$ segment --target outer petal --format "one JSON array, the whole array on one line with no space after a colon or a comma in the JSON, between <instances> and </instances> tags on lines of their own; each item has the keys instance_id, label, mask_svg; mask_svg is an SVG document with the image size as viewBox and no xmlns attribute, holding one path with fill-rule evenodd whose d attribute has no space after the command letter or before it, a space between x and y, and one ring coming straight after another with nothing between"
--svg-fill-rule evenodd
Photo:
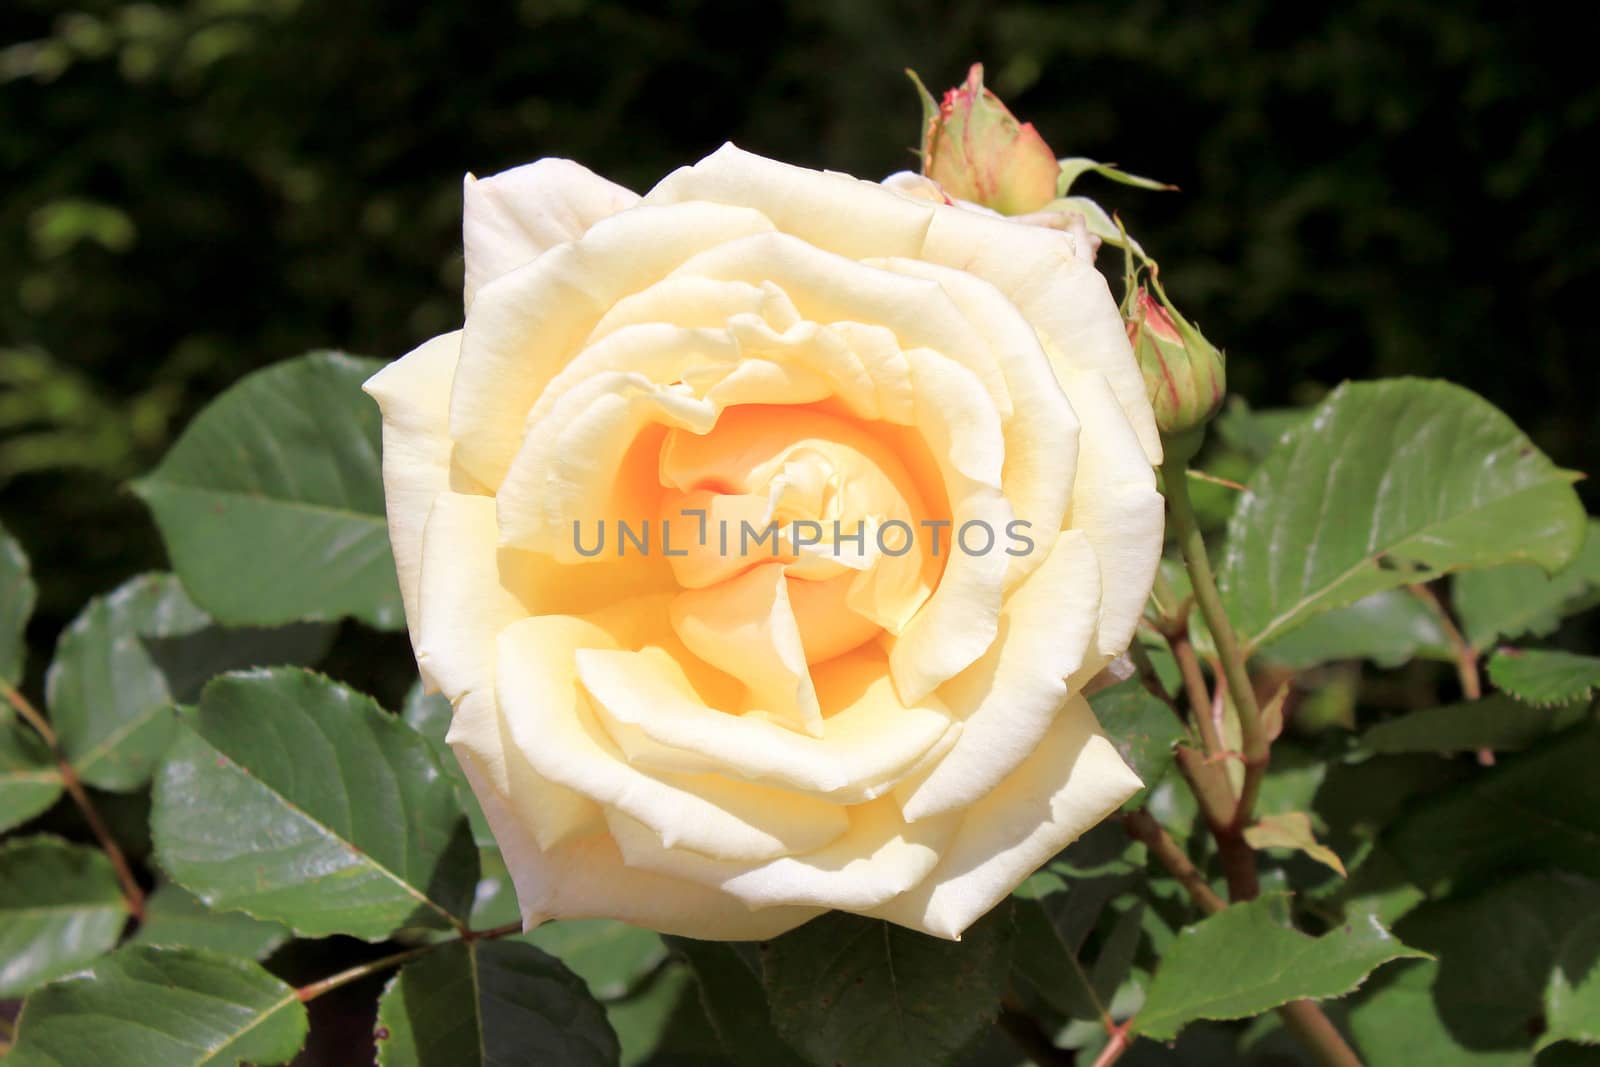
<instances>
[{"instance_id":1,"label":"outer petal","mask_svg":"<svg viewBox=\"0 0 1600 1067\"><path fill-rule=\"evenodd\" d=\"M917 255L930 219L931 204L923 204L872 183L843 174L802 168L748 153L729 143L691 167L682 168L667 176L645 196L645 203L672 203L701 200L748 205L762 212L781 229L821 248L852 258Z\"/></svg>"},{"instance_id":2,"label":"outer petal","mask_svg":"<svg viewBox=\"0 0 1600 1067\"><path fill-rule=\"evenodd\" d=\"M540 775L648 825L668 848L680 847L718 858L750 862L820 848L847 831L848 819L838 806L785 791L712 775L650 774L629 765L597 720L577 680L576 652L581 648L616 648L615 638L593 623L563 615L524 619L505 630L499 638L497 680L500 707L509 728L511 744Z\"/></svg>"},{"instance_id":3,"label":"outer petal","mask_svg":"<svg viewBox=\"0 0 1600 1067\"><path fill-rule=\"evenodd\" d=\"M630 867L654 870L717 888L734 895L751 908L796 905L863 910L876 906L918 884L938 864L940 853L956 830L958 819L954 815L907 825L887 798L849 808L850 830L824 848L806 855L786 856L755 866L714 860L682 850L663 849L647 828L614 812L607 814L611 831Z\"/></svg>"},{"instance_id":4,"label":"outer petal","mask_svg":"<svg viewBox=\"0 0 1600 1067\"><path fill-rule=\"evenodd\" d=\"M970 805L984 796L1030 756L1069 696L1067 677L1081 665L1093 639L1101 588L1095 556L1083 534L1066 530L1034 573L1008 598L1002 610L999 633L986 655L937 691L964 726L954 748L921 779L904 783L898 791L905 818L916 820Z\"/></svg>"},{"instance_id":5,"label":"outer petal","mask_svg":"<svg viewBox=\"0 0 1600 1067\"><path fill-rule=\"evenodd\" d=\"M1136 438L1113 391L1100 374L1089 372L1070 375L1063 383L1083 425L1080 461L1067 523L1087 535L1101 566L1102 595L1098 650L1109 657L1123 653L1132 638L1158 566L1164 533L1163 500L1155 486L1154 474L1141 456Z\"/></svg>"},{"instance_id":6,"label":"outer petal","mask_svg":"<svg viewBox=\"0 0 1600 1067\"><path fill-rule=\"evenodd\" d=\"M596 223L580 240L554 247L548 254L485 285L477 294L465 327L461 360L451 390L451 428L457 443L456 461L486 485L498 486L524 436L526 417L547 385L584 344L603 316L620 298L661 280L689 257L732 239L772 229L771 223L754 210L717 204L700 203L630 209Z\"/></svg>"},{"instance_id":7,"label":"outer petal","mask_svg":"<svg viewBox=\"0 0 1600 1067\"><path fill-rule=\"evenodd\" d=\"M788 907L751 911L731 895L687 881L624 866L617 844L603 833L542 850L527 829L525 817L511 810L504 795L492 786L472 755L463 755L462 765L501 849L515 886L525 928L530 929L549 919L597 917L613 918L670 934L712 940L757 940L773 937L820 914L822 909Z\"/></svg>"},{"instance_id":8,"label":"outer petal","mask_svg":"<svg viewBox=\"0 0 1600 1067\"><path fill-rule=\"evenodd\" d=\"M437 336L383 369L366 382L363 389L379 403L383 421L383 473L389 534L410 635L415 646L420 637L419 596L423 530L435 497L449 487L453 443L448 434L449 387L460 355L461 331ZM429 692L438 688L424 669L423 678Z\"/></svg>"},{"instance_id":9,"label":"outer petal","mask_svg":"<svg viewBox=\"0 0 1600 1067\"><path fill-rule=\"evenodd\" d=\"M1082 261L1071 233L986 216L961 208L938 208L919 258L964 270L986 280L1007 296L1038 331L1063 383L1071 372L1096 371L1106 376L1151 465L1158 464L1163 454L1153 412L1121 319L1104 277L1091 265Z\"/></svg>"},{"instance_id":10,"label":"outer petal","mask_svg":"<svg viewBox=\"0 0 1600 1067\"><path fill-rule=\"evenodd\" d=\"M447 697L456 702L469 690L494 687L494 641L500 631L529 612L511 588L523 584L509 569L536 562L522 553L499 553L494 498L446 492L438 495L428 518L424 537L419 601L421 616L416 648L419 666L433 677Z\"/></svg>"},{"instance_id":11,"label":"outer petal","mask_svg":"<svg viewBox=\"0 0 1600 1067\"><path fill-rule=\"evenodd\" d=\"M553 246L580 238L596 221L636 204L639 196L567 159L547 158L479 180L469 173L464 180L463 232L465 259L464 303L470 308L478 289L491 280L533 260Z\"/></svg>"},{"instance_id":12,"label":"outer petal","mask_svg":"<svg viewBox=\"0 0 1600 1067\"><path fill-rule=\"evenodd\" d=\"M1111 742L1103 736L1091 710L1082 698L1074 696L1025 763L988 795L967 809L961 826L937 867L920 885L868 913L943 938L957 939L967 926L993 907L1047 859L1111 813L1138 790L1142 783L1118 756Z\"/></svg>"}]
</instances>

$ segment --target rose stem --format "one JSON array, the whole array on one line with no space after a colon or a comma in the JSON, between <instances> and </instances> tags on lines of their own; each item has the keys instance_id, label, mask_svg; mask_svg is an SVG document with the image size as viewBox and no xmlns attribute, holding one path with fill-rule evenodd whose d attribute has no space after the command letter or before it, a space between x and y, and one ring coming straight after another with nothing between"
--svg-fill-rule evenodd
<instances>
[{"instance_id":1,"label":"rose stem","mask_svg":"<svg viewBox=\"0 0 1600 1067\"><path fill-rule=\"evenodd\" d=\"M1184 888L1199 907L1209 915L1224 910L1228 905L1210 886L1179 845L1147 811L1140 810L1123 816L1124 826L1135 839L1145 844L1151 853ZM1285 1026L1321 1067L1362 1067L1360 1060L1320 1008L1310 1000L1295 1000L1280 1006L1276 1009Z\"/></svg>"},{"instance_id":2,"label":"rose stem","mask_svg":"<svg viewBox=\"0 0 1600 1067\"><path fill-rule=\"evenodd\" d=\"M98 812L69 761L61 750L57 736L44 716L15 688L8 683L0 681L0 694L41 737L57 764L57 770L63 785L79 809L101 848L113 866L129 912L136 922L142 922L145 914L145 896L125 856Z\"/></svg>"},{"instance_id":3,"label":"rose stem","mask_svg":"<svg viewBox=\"0 0 1600 1067\"><path fill-rule=\"evenodd\" d=\"M1169 512L1192 584L1195 601L1212 634L1221 664L1221 672L1239 713L1246 776L1234 814L1224 833L1213 829L1228 878L1230 895L1235 901L1253 899L1259 892L1254 856L1241 834L1250 821L1270 756L1270 743L1240 645L1223 605L1188 490L1187 459L1175 457L1163 465L1163 484ZM1296 1000L1277 1008L1286 1027L1323 1067L1360 1067L1360 1060L1318 1006L1309 1000ZM1174 841L1171 850L1151 850L1164 864L1175 855L1193 868ZM1220 899L1206 886L1209 898L1194 897L1203 908Z\"/></svg>"},{"instance_id":4,"label":"rose stem","mask_svg":"<svg viewBox=\"0 0 1600 1067\"><path fill-rule=\"evenodd\" d=\"M1425 583L1407 585L1407 591L1423 603L1436 618L1455 652L1455 663L1460 687L1466 700L1479 700L1482 695L1482 689L1478 653L1466 639L1449 612L1437 596ZM1491 766L1496 762L1492 748L1480 748L1477 753L1480 765Z\"/></svg>"},{"instance_id":5,"label":"rose stem","mask_svg":"<svg viewBox=\"0 0 1600 1067\"><path fill-rule=\"evenodd\" d=\"M1238 709L1246 775L1227 837L1241 837L1243 829L1249 824L1270 756L1269 742L1263 726L1261 712L1245 664L1245 659L1231 623L1224 610L1188 490L1186 459L1173 459L1163 467L1163 483L1169 512L1191 580L1195 601L1210 630L1221 662L1223 677ZM1248 899L1254 895L1254 887L1244 884L1229 887L1234 899ZM1230 847L1229 843L1219 838L1219 847Z\"/></svg>"},{"instance_id":6,"label":"rose stem","mask_svg":"<svg viewBox=\"0 0 1600 1067\"><path fill-rule=\"evenodd\" d=\"M296 998L303 1003L372 974L400 965L449 945L484 940L491 940L521 932L522 924L518 922L482 931L466 930L459 936L407 949L357 965L297 989Z\"/></svg>"}]
</instances>

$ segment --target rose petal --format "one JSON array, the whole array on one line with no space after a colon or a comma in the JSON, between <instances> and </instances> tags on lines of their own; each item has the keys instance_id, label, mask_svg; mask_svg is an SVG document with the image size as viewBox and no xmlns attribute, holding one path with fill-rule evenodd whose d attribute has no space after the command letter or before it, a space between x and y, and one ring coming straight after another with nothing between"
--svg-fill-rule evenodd
<instances>
[{"instance_id":1,"label":"rose petal","mask_svg":"<svg viewBox=\"0 0 1600 1067\"><path fill-rule=\"evenodd\" d=\"M1111 387L1099 373L1087 372L1069 376L1063 384L1082 423L1080 458L1067 523L1086 534L1100 563L1102 592L1097 649L1107 657L1123 653L1131 641L1159 563L1164 534L1164 501L1155 486L1154 474L1143 459L1137 440Z\"/></svg>"},{"instance_id":2,"label":"rose petal","mask_svg":"<svg viewBox=\"0 0 1600 1067\"><path fill-rule=\"evenodd\" d=\"M543 616L519 621L501 633L498 643L497 696L514 745L538 774L649 825L667 847L684 848L718 858L751 861L820 848L847 830L848 821L841 808L797 794L710 775L649 774L630 766L598 722L577 680L576 653L581 648L618 648L613 636L592 622L567 616Z\"/></svg>"},{"instance_id":3,"label":"rose petal","mask_svg":"<svg viewBox=\"0 0 1600 1067\"><path fill-rule=\"evenodd\" d=\"M599 221L577 241L557 246L536 260L484 285L478 292L467 321L451 398L450 427L457 444L456 460L481 483L497 488L523 437L527 415L551 379L572 359L606 311L621 298L661 279L689 257L734 238L771 230L771 222L748 208L700 203L630 209Z\"/></svg>"},{"instance_id":4,"label":"rose petal","mask_svg":"<svg viewBox=\"0 0 1600 1067\"><path fill-rule=\"evenodd\" d=\"M362 388L378 402L383 420L383 475L389 535L409 631L415 645L420 635L419 595L423 529L435 497L449 487L453 442L448 435L449 386L459 358L461 333L457 331L436 337L376 373ZM426 691L437 691L432 679L423 672Z\"/></svg>"},{"instance_id":5,"label":"rose petal","mask_svg":"<svg viewBox=\"0 0 1600 1067\"><path fill-rule=\"evenodd\" d=\"M616 919L665 933L708 940L757 940L773 937L822 913L817 908L774 908L752 912L731 895L686 881L624 866L620 851L609 835L601 834L568 842L549 850L541 849L526 827L538 816L512 807L487 781L470 754L461 761L501 850L515 886L525 930L551 919L600 917Z\"/></svg>"},{"instance_id":6,"label":"rose petal","mask_svg":"<svg viewBox=\"0 0 1600 1067\"><path fill-rule=\"evenodd\" d=\"M464 302L469 309L480 286L529 262L556 245L578 239L598 220L637 204L638 195L599 176L571 160L547 158L479 180L469 173L464 180L463 238L465 258Z\"/></svg>"},{"instance_id":7,"label":"rose petal","mask_svg":"<svg viewBox=\"0 0 1600 1067\"><path fill-rule=\"evenodd\" d=\"M684 591L672 601L671 624L684 645L702 660L742 681L750 690L749 703L777 720L817 738L823 732L821 710L809 671L798 625L789 602L788 584L782 564L765 563L713 587Z\"/></svg>"},{"instance_id":8,"label":"rose petal","mask_svg":"<svg viewBox=\"0 0 1600 1067\"><path fill-rule=\"evenodd\" d=\"M1039 567L1005 600L996 639L983 657L941 687L937 693L964 727L953 749L921 779L904 783L897 791L905 818L913 821L970 805L983 797L1027 759L1054 722L1069 695L1067 677L1081 666L1094 638L1101 588L1095 554L1083 533L1071 529L1062 534Z\"/></svg>"},{"instance_id":9,"label":"rose petal","mask_svg":"<svg viewBox=\"0 0 1600 1067\"><path fill-rule=\"evenodd\" d=\"M965 928L996 905L1041 864L1114 811L1143 785L1103 735L1085 700L1074 696L1025 762L990 793L965 810L962 823L935 870L916 887L870 912L875 916L943 938L958 939Z\"/></svg>"},{"instance_id":10,"label":"rose petal","mask_svg":"<svg viewBox=\"0 0 1600 1067\"><path fill-rule=\"evenodd\" d=\"M814 668L817 693L827 715L823 735L810 737L755 715L740 715L708 702L673 657L656 648L639 652L584 650L578 654L578 673L611 734L633 765L646 769L688 773L721 773L811 793L840 804L857 803L880 795L958 727L935 698L909 709L900 704L888 679L882 652L865 647Z\"/></svg>"},{"instance_id":11,"label":"rose petal","mask_svg":"<svg viewBox=\"0 0 1600 1067\"><path fill-rule=\"evenodd\" d=\"M850 830L827 846L809 854L783 857L756 866L718 861L681 850L664 849L647 828L616 812L608 813L608 824L629 868L655 871L718 889L739 898L748 907L758 909L789 905L841 908L860 911L878 906L919 883L938 864L940 853L955 832L960 819L953 817L906 824L891 801L881 800L849 807Z\"/></svg>"}]
</instances>

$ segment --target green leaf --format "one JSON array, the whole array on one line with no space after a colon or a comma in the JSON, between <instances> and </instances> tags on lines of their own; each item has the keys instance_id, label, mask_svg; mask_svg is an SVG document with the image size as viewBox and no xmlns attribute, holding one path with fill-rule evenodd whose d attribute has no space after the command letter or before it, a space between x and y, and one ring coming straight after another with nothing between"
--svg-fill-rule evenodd
<instances>
[{"instance_id":1,"label":"green leaf","mask_svg":"<svg viewBox=\"0 0 1600 1067\"><path fill-rule=\"evenodd\" d=\"M260 921L240 912L219 912L208 909L196 898L178 885L165 882L146 898L145 918L133 940L137 943L178 948L203 948L242 958L263 959L289 939L291 931L279 924Z\"/></svg>"},{"instance_id":2,"label":"green leaf","mask_svg":"<svg viewBox=\"0 0 1600 1067\"><path fill-rule=\"evenodd\" d=\"M688 967L675 960L651 974L646 982L623 999L606 1002L606 1014L621 1044L621 1067L731 1067L722 1056L721 1042L703 1012L696 984Z\"/></svg>"},{"instance_id":3,"label":"green leaf","mask_svg":"<svg viewBox=\"0 0 1600 1067\"><path fill-rule=\"evenodd\" d=\"M311 662L322 655L331 639L330 627L301 624L274 630L223 630L195 606L173 575L155 574L134 578L107 596L94 599L62 634L47 677L47 700L61 747L84 783L116 792L137 789L146 784L174 734L173 704L194 700L206 680L226 670L250 665Z\"/></svg>"},{"instance_id":4,"label":"green leaf","mask_svg":"<svg viewBox=\"0 0 1600 1067\"><path fill-rule=\"evenodd\" d=\"M1144 1006L1134 1020L1138 1032L1157 1041L1171 1039L1186 1024L1197 1019L1235 1019L1253 1016L1298 998L1320 999L1343 996L1358 987L1373 970L1391 960L1425 955L1403 944L1369 916L1354 919L1317 938L1279 924L1273 917L1274 898L1265 897L1231 907L1184 929L1161 961Z\"/></svg>"},{"instance_id":5,"label":"green leaf","mask_svg":"<svg viewBox=\"0 0 1600 1067\"><path fill-rule=\"evenodd\" d=\"M702 1007L733 1062L751 1067L801 1067L805 1063L780 1037L774 1028L761 984L760 954L750 944L700 941L678 937L666 939L676 953L687 961L698 985Z\"/></svg>"},{"instance_id":6,"label":"green leaf","mask_svg":"<svg viewBox=\"0 0 1600 1067\"><path fill-rule=\"evenodd\" d=\"M1429 796L1405 811L1391 826L1384 840L1418 886L1431 890L1468 880L1506 866L1536 867L1554 866L1600 878L1600 780L1594 769L1600 765L1600 723L1565 732L1521 754L1510 756L1489 770Z\"/></svg>"},{"instance_id":7,"label":"green leaf","mask_svg":"<svg viewBox=\"0 0 1600 1067\"><path fill-rule=\"evenodd\" d=\"M1123 758L1143 780L1144 788L1123 807L1130 809L1142 806L1150 790L1157 786L1172 766L1175 746L1187 737L1183 726L1170 707L1150 693L1136 677L1094 694L1089 701L1101 725Z\"/></svg>"},{"instance_id":8,"label":"green leaf","mask_svg":"<svg viewBox=\"0 0 1600 1067\"><path fill-rule=\"evenodd\" d=\"M1559 1041L1572 1041L1591 1045L1600 1044L1600 915L1592 914L1579 922L1565 937L1559 949L1544 996L1545 1014L1548 1030L1539 1043L1541 1048Z\"/></svg>"},{"instance_id":9,"label":"green leaf","mask_svg":"<svg viewBox=\"0 0 1600 1067\"><path fill-rule=\"evenodd\" d=\"M287 1062L299 1051L307 1032L307 1015L294 990L252 962L196 949L173 950L132 944L101 960L87 973L55 984L29 998L18 1021L18 1039L6 1061L7 1067L75 1067L92 1063L100 1067L232 1067L245 1062L260 1067Z\"/></svg>"},{"instance_id":10,"label":"green leaf","mask_svg":"<svg viewBox=\"0 0 1600 1067\"><path fill-rule=\"evenodd\" d=\"M1466 637L1476 650L1488 649L1497 639L1512 639L1527 635L1542 637L1555 631L1563 618L1600 603L1600 522L1591 518L1582 550L1571 564L1550 576L1534 565L1518 564L1462 574L1453 581L1452 600Z\"/></svg>"},{"instance_id":11,"label":"green leaf","mask_svg":"<svg viewBox=\"0 0 1600 1067\"><path fill-rule=\"evenodd\" d=\"M1489 660L1487 672L1494 685L1522 701L1538 706L1552 706L1588 699L1600 684L1600 657L1588 656L1557 650L1529 649L1501 649Z\"/></svg>"},{"instance_id":12,"label":"green leaf","mask_svg":"<svg viewBox=\"0 0 1600 1067\"><path fill-rule=\"evenodd\" d=\"M1502 413L1468 390L1439 381L1399 379L1341 385L1304 421L1286 433L1253 476L1230 521L1220 580L1230 615L1252 649L1285 634L1318 613L1351 604L1384 589L1425 581L1453 571L1527 561L1553 572L1568 563L1581 547L1587 521L1568 474L1555 467Z\"/></svg>"},{"instance_id":13,"label":"green leaf","mask_svg":"<svg viewBox=\"0 0 1600 1067\"><path fill-rule=\"evenodd\" d=\"M1290 430L1306 420L1310 412L1302 408L1252 409L1242 398L1234 397L1228 401L1227 408L1215 419L1213 427L1219 440L1251 461L1258 462L1266 457L1281 438Z\"/></svg>"},{"instance_id":14,"label":"green leaf","mask_svg":"<svg viewBox=\"0 0 1600 1067\"><path fill-rule=\"evenodd\" d=\"M468 914L476 879L475 851L452 784L426 739L366 697L313 673L287 668L225 675L205 687L197 712L188 717L156 781L151 819L157 859L170 876L215 909L244 911L311 937L340 933L378 941L402 925L449 926Z\"/></svg>"},{"instance_id":15,"label":"green leaf","mask_svg":"<svg viewBox=\"0 0 1600 1067\"><path fill-rule=\"evenodd\" d=\"M0 704L0 833L23 823L51 807L60 796L63 788L60 774L48 749L33 729L21 722L7 706Z\"/></svg>"},{"instance_id":16,"label":"green leaf","mask_svg":"<svg viewBox=\"0 0 1600 1067\"><path fill-rule=\"evenodd\" d=\"M1437 955L1438 963L1431 989L1434 1011L1457 1043L1468 1048L1486 1050L1523 1050L1524 1057L1546 1024L1546 995L1560 968L1572 934L1600 908L1600 883L1562 873L1541 872L1498 882L1480 894L1422 906L1402 920L1398 927L1407 941ZM1443 1056L1422 1062L1455 1062Z\"/></svg>"},{"instance_id":17,"label":"green leaf","mask_svg":"<svg viewBox=\"0 0 1600 1067\"><path fill-rule=\"evenodd\" d=\"M174 566L196 603L224 624L268 626L303 620L335 620L348 614L385 630L403 626L403 613L386 528L380 461L380 422L377 408L359 389L364 380L380 368L380 362L334 353L316 353L280 363L251 375L221 395L194 420L160 464L133 488L152 509Z\"/></svg>"},{"instance_id":18,"label":"green leaf","mask_svg":"<svg viewBox=\"0 0 1600 1067\"><path fill-rule=\"evenodd\" d=\"M1528 1067L1532 1059L1526 1048L1485 1048L1463 1042L1441 1016L1433 991L1438 979L1439 963L1424 960L1390 968L1373 980L1349 1013L1350 1027L1366 1067L1416 1067L1433 1064L1442 1067Z\"/></svg>"},{"instance_id":19,"label":"green leaf","mask_svg":"<svg viewBox=\"0 0 1600 1067\"><path fill-rule=\"evenodd\" d=\"M479 879L474 892L474 902L471 911L469 926L476 930L494 929L520 920L521 914L510 873L498 848L480 847L478 851Z\"/></svg>"},{"instance_id":20,"label":"green leaf","mask_svg":"<svg viewBox=\"0 0 1600 1067\"><path fill-rule=\"evenodd\" d=\"M0 682L19 686L24 671L26 647L24 632L36 601L37 589L32 579L29 562L19 544L0 523Z\"/></svg>"},{"instance_id":21,"label":"green leaf","mask_svg":"<svg viewBox=\"0 0 1600 1067\"><path fill-rule=\"evenodd\" d=\"M1094 173L1119 184L1155 191L1166 191L1175 190L1177 186L1124 172L1113 164L1108 164L1081 157L1060 159L1060 170L1057 181L1057 197L1065 197L1075 182L1086 173Z\"/></svg>"},{"instance_id":22,"label":"green leaf","mask_svg":"<svg viewBox=\"0 0 1600 1067\"><path fill-rule=\"evenodd\" d=\"M581 977L598 998L612 999L623 995L636 984L640 977L661 963L668 954L660 936L651 930L609 919L576 919L545 922L520 938L556 957Z\"/></svg>"},{"instance_id":23,"label":"green leaf","mask_svg":"<svg viewBox=\"0 0 1600 1067\"><path fill-rule=\"evenodd\" d=\"M1254 825L1246 828L1244 835L1246 842L1254 849L1281 849L1298 851L1336 871L1340 876L1346 876L1347 872L1341 859L1334 851L1318 841L1309 816L1304 811L1262 815Z\"/></svg>"},{"instance_id":24,"label":"green leaf","mask_svg":"<svg viewBox=\"0 0 1600 1067\"><path fill-rule=\"evenodd\" d=\"M129 915L111 864L98 849L72 845L56 838L34 837L12 841L0 848L0 1000L17 997L57 977L72 972L113 947Z\"/></svg>"},{"instance_id":25,"label":"green leaf","mask_svg":"<svg viewBox=\"0 0 1600 1067\"><path fill-rule=\"evenodd\" d=\"M1373 726L1360 737L1360 750L1376 754L1418 753L1423 752L1450 753L1489 749L1495 751L1516 751L1526 748L1550 734L1580 723L1589 714L1583 706L1551 708L1531 707L1503 694L1492 694L1482 699L1415 711Z\"/></svg>"},{"instance_id":26,"label":"green leaf","mask_svg":"<svg viewBox=\"0 0 1600 1067\"><path fill-rule=\"evenodd\" d=\"M1099 994L1089 972L1079 959L1082 937L1073 935L1057 924L1043 900L1018 899L1013 902L1015 929L1014 966L1019 976L1052 1008L1069 1018L1098 1021L1107 1015L1108 1007ZM1105 905L1105 899L1094 899L1094 894L1078 894L1070 891L1062 895L1071 898L1069 910L1088 917L1082 933L1086 933Z\"/></svg>"},{"instance_id":27,"label":"green leaf","mask_svg":"<svg viewBox=\"0 0 1600 1067\"><path fill-rule=\"evenodd\" d=\"M1417 657L1445 661L1454 660L1454 652L1438 618L1420 599L1401 589L1388 589L1374 594L1347 606L1317 615L1259 650L1263 657L1289 669L1300 670L1330 661L1349 659L1368 659L1382 667L1394 668Z\"/></svg>"},{"instance_id":28,"label":"green leaf","mask_svg":"<svg viewBox=\"0 0 1600 1067\"><path fill-rule=\"evenodd\" d=\"M453 751L445 740L452 717L452 707L442 693L424 694L419 680L408 691L401 709L402 718L429 741L438 757L440 765L455 785L460 802L469 819L475 842L481 847L493 847L497 844L468 781Z\"/></svg>"},{"instance_id":29,"label":"green leaf","mask_svg":"<svg viewBox=\"0 0 1600 1067\"><path fill-rule=\"evenodd\" d=\"M559 1064L574 1067L601 1067L618 1063L619 1046L604 1013L577 976L537 948L515 941L479 940L452 943L406 965L385 989L380 1001L375 1033L380 1067L486 1067L497 1064Z\"/></svg>"},{"instance_id":30,"label":"green leaf","mask_svg":"<svg viewBox=\"0 0 1600 1067\"><path fill-rule=\"evenodd\" d=\"M1010 966L1011 910L1000 906L968 929L959 943L940 940L892 924L845 913L829 913L763 946L762 963L767 998L776 1031L811 1063L831 1067L895 1067L946 1061L996 1016Z\"/></svg>"}]
</instances>

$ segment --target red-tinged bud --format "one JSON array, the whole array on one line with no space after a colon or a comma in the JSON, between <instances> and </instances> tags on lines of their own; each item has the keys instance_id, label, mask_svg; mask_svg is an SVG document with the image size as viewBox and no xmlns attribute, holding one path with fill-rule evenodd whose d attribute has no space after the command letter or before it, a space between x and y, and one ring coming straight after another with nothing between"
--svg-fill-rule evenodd
<instances>
[{"instance_id":1,"label":"red-tinged bud","mask_svg":"<svg viewBox=\"0 0 1600 1067\"><path fill-rule=\"evenodd\" d=\"M926 115L922 141L922 173L938 182L951 197L980 204L1010 216L1037 212L1055 198L1060 167L1054 153L1031 123L1019 123L1000 99L983 85L983 65L973 64L964 84L946 92L936 108L925 94Z\"/></svg>"},{"instance_id":2,"label":"red-tinged bud","mask_svg":"<svg viewBox=\"0 0 1600 1067\"><path fill-rule=\"evenodd\" d=\"M1158 427L1163 435L1179 435L1204 425L1220 409L1225 393L1225 363L1223 354L1194 327L1141 286L1126 313L1126 329L1145 380Z\"/></svg>"}]
</instances>

